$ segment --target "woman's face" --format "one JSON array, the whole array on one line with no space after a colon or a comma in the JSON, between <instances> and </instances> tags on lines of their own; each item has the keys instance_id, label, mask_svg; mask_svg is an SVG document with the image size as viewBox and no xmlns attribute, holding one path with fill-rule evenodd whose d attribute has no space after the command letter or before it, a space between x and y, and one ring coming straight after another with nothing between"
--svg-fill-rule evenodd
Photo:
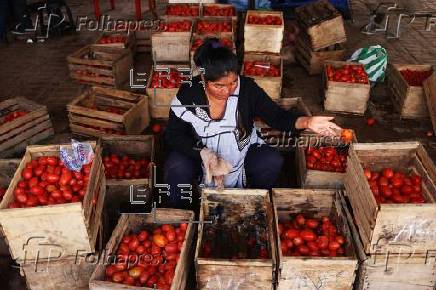
<instances>
[{"instance_id":1,"label":"woman's face","mask_svg":"<svg viewBox=\"0 0 436 290\"><path fill-rule=\"evenodd\" d=\"M227 75L215 81L210 81L206 82L205 87L207 94L211 97L221 100L227 100L228 97L234 92L237 87L238 83L238 76L237 74L233 72L229 72Z\"/></svg>"}]
</instances>

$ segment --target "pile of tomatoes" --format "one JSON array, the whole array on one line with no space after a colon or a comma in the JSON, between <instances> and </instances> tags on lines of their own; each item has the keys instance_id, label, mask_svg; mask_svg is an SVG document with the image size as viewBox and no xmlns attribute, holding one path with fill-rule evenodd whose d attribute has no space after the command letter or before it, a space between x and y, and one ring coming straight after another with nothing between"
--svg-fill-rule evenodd
<instances>
[{"instance_id":1,"label":"pile of tomatoes","mask_svg":"<svg viewBox=\"0 0 436 290\"><path fill-rule=\"evenodd\" d=\"M311 146L306 149L305 155L306 161L306 165L307 169L344 173L346 169L347 159L348 150L338 150L337 148L329 146L323 147L318 147L316 148Z\"/></svg>"},{"instance_id":2,"label":"pile of tomatoes","mask_svg":"<svg viewBox=\"0 0 436 290\"><path fill-rule=\"evenodd\" d=\"M168 5L166 11L165 15L176 16L192 16L194 17L199 16L199 7L198 5L180 4L175 4L173 5Z\"/></svg>"},{"instance_id":3,"label":"pile of tomatoes","mask_svg":"<svg viewBox=\"0 0 436 290\"><path fill-rule=\"evenodd\" d=\"M356 83L368 84L368 77L362 65L345 65L340 68L335 68L331 65L326 65L326 71L329 81L341 82Z\"/></svg>"},{"instance_id":4,"label":"pile of tomatoes","mask_svg":"<svg viewBox=\"0 0 436 290\"><path fill-rule=\"evenodd\" d=\"M279 67L269 63L266 63L258 61L245 61L244 64L244 75L252 76L269 77L279 77L280 75L280 71Z\"/></svg>"},{"instance_id":5,"label":"pile of tomatoes","mask_svg":"<svg viewBox=\"0 0 436 290\"><path fill-rule=\"evenodd\" d=\"M231 21L212 21L202 20L197 22L196 30L199 34L203 34L227 32L232 32L232 25Z\"/></svg>"},{"instance_id":6,"label":"pile of tomatoes","mask_svg":"<svg viewBox=\"0 0 436 290\"><path fill-rule=\"evenodd\" d=\"M12 121L27 114L28 112L20 110L12 112L4 116L3 121L1 124L4 124Z\"/></svg>"},{"instance_id":7,"label":"pile of tomatoes","mask_svg":"<svg viewBox=\"0 0 436 290\"><path fill-rule=\"evenodd\" d=\"M119 156L115 154L111 154L110 156L104 156L103 161L105 169L105 176L109 179L129 179L148 178L149 174L148 166L151 160L143 159L137 159L139 160L132 159L127 156Z\"/></svg>"},{"instance_id":8,"label":"pile of tomatoes","mask_svg":"<svg viewBox=\"0 0 436 290\"><path fill-rule=\"evenodd\" d=\"M401 71L400 72L404 78L410 86L422 86L424 81L429 77L431 76L433 72L431 71L417 71L406 69Z\"/></svg>"},{"instance_id":9,"label":"pile of tomatoes","mask_svg":"<svg viewBox=\"0 0 436 290\"><path fill-rule=\"evenodd\" d=\"M189 32L191 28L192 24L191 21L175 21L171 22L165 23L160 23L159 26L159 31L168 32Z\"/></svg>"},{"instance_id":10,"label":"pile of tomatoes","mask_svg":"<svg viewBox=\"0 0 436 290\"><path fill-rule=\"evenodd\" d=\"M136 234L127 235L123 237L117 251L117 259L116 263L107 266L105 271L107 281L128 285L142 287L155 287L161 290L170 289L175 274L175 270L185 238L187 228L187 224L181 224L177 228L172 225L165 224L151 231L143 230Z\"/></svg>"},{"instance_id":11,"label":"pile of tomatoes","mask_svg":"<svg viewBox=\"0 0 436 290\"><path fill-rule=\"evenodd\" d=\"M108 36L103 36L98 42L98 44L108 44L121 43L125 43L126 41L126 37L121 35L112 35Z\"/></svg>"},{"instance_id":12,"label":"pile of tomatoes","mask_svg":"<svg viewBox=\"0 0 436 290\"><path fill-rule=\"evenodd\" d=\"M395 171L391 168L384 168L381 172L373 171L367 168L363 169L371 190L378 204L383 203L424 203L426 202L422 192L422 179L419 175L413 174L407 175L402 172Z\"/></svg>"},{"instance_id":13,"label":"pile of tomatoes","mask_svg":"<svg viewBox=\"0 0 436 290\"><path fill-rule=\"evenodd\" d=\"M218 41L220 41L221 46L224 46L230 49L233 49L234 45L232 40L228 38L222 38ZM202 45L204 40L202 39L195 39L191 47L191 51L195 51L198 47Z\"/></svg>"},{"instance_id":14,"label":"pile of tomatoes","mask_svg":"<svg viewBox=\"0 0 436 290\"><path fill-rule=\"evenodd\" d=\"M208 6L204 6L203 9L203 15L206 16L228 16L226 17L236 16L236 12L234 7L230 6L226 7L220 7L215 5L212 5Z\"/></svg>"},{"instance_id":15,"label":"pile of tomatoes","mask_svg":"<svg viewBox=\"0 0 436 290\"><path fill-rule=\"evenodd\" d=\"M282 25L282 21L280 17L278 16L269 15L265 16L260 16L250 15L248 18L248 24L252 24L269 25Z\"/></svg>"},{"instance_id":16,"label":"pile of tomatoes","mask_svg":"<svg viewBox=\"0 0 436 290\"><path fill-rule=\"evenodd\" d=\"M175 69L171 68L170 71L170 75L166 72L153 72L152 78L150 86L152 88L179 88L181 85L183 80L187 80L190 76L185 76L180 72Z\"/></svg>"},{"instance_id":17,"label":"pile of tomatoes","mask_svg":"<svg viewBox=\"0 0 436 290\"><path fill-rule=\"evenodd\" d=\"M298 214L293 220L279 224L279 233L281 244L281 251L284 256L319 256L328 257L344 256L345 254L344 246L345 242L345 238L339 234L336 226L332 224L328 217L323 217L320 219L308 218L301 214Z\"/></svg>"},{"instance_id":18,"label":"pile of tomatoes","mask_svg":"<svg viewBox=\"0 0 436 290\"><path fill-rule=\"evenodd\" d=\"M69 170L57 156L45 156L39 157L27 163L21 173L22 179L18 182L17 186L14 190L14 200L9 206L9 208L30 207L77 202L82 201L85 195L90 175L91 167L92 163L83 166L79 172Z\"/></svg>"},{"instance_id":19,"label":"pile of tomatoes","mask_svg":"<svg viewBox=\"0 0 436 290\"><path fill-rule=\"evenodd\" d=\"M3 197L4 196L6 192L6 188L0 187L0 203L2 201Z\"/></svg>"}]
</instances>

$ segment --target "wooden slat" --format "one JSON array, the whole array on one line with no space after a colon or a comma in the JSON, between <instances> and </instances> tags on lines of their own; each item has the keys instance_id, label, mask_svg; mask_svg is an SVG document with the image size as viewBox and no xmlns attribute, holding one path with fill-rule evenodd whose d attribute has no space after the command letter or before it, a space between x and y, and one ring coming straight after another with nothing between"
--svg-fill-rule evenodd
<instances>
[{"instance_id":1,"label":"wooden slat","mask_svg":"<svg viewBox=\"0 0 436 290\"><path fill-rule=\"evenodd\" d=\"M424 86L423 84L425 94L427 107L432 121L433 129L435 136L436 134L436 73L432 73L434 74L428 79L424 81Z\"/></svg>"}]
</instances>

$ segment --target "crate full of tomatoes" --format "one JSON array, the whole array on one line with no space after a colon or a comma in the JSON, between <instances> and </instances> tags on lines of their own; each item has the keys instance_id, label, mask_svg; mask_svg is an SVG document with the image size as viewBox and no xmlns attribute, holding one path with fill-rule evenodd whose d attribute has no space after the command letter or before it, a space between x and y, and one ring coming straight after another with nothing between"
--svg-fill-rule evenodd
<instances>
[{"instance_id":1,"label":"crate full of tomatoes","mask_svg":"<svg viewBox=\"0 0 436 290\"><path fill-rule=\"evenodd\" d=\"M171 101L176 95L179 88L183 82L189 82L191 71L190 65L186 63L182 63L180 64L160 64L152 67L149 76L146 89L147 94L150 99L149 105L151 116L154 118L168 118Z\"/></svg>"},{"instance_id":2,"label":"crate full of tomatoes","mask_svg":"<svg viewBox=\"0 0 436 290\"><path fill-rule=\"evenodd\" d=\"M394 142L392 143L355 143L350 146L346 175L344 182L364 247L366 253L397 253L401 251L401 247L409 247L417 254L425 253L436 242L433 234L436 229L436 225L433 221L436 217L436 187L435 182L436 170L433 162L420 142Z\"/></svg>"},{"instance_id":3,"label":"crate full of tomatoes","mask_svg":"<svg viewBox=\"0 0 436 290\"><path fill-rule=\"evenodd\" d=\"M243 75L253 78L258 85L266 92L271 99L276 100L281 98L282 79L283 69L283 61L280 55L269 54L253 53L246 53L244 56L244 62L241 70Z\"/></svg>"},{"instance_id":4,"label":"crate full of tomatoes","mask_svg":"<svg viewBox=\"0 0 436 290\"><path fill-rule=\"evenodd\" d=\"M172 62L189 62L190 53L190 44L192 32L193 21L189 20L165 20L160 23L157 31L153 31L151 35L152 55L154 62L163 62L167 61Z\"/></svg>"},{"instance_id":5,"label":"crate full of tomatoes","mask_svg":"<svg viewBox=\"0 0 436 290\"><path fill-rule=\"evenodd\" d=\"M167 5L165 13L166 14L162 17L167 20L192 20L200 16L200 5L198 4L191 4L186 3L182 4L171 4Z\"/></svg>"},{"instance_id":6,"label":"crate full of tomatoes","mask_svg":"<svg viewBox=\"0 0 436 290\"><path fill-rule=\"evenodd\" d=\"M244 27L244 52L256 52L280 54L284 32L284 20L282 12L270 11L248 10L246 15Z\"/></svg>"},{"instance_id":7,"label":"crate full of tomatoes","mask_svg":"<svg viewBox=\"0 0 436 290\"><path fill-rule=\"evenodd\" d=\"M428 64L423 65L391 64L388 70L388 85L392 93L392 100L395 108L400 114L402 118L424 118L428 117L428 112L425 93L423 86L423 82L431 76L433 72L432 66Z\"/></svg>"},{"instance_id":8,"label":"crate full of tomatoes","mask_svg":"<svg viewBox=\"0 0 436 290\"><path fill-rule=\"evenodd\" d=\"M78 248L90 252L94 250L98 232L105 193L105 179L102 164L100 148L95 142L91 142L94 153L90 163L84 165L76 171L70 169L59 159L61 146L71 149L71 145L28 146L25 154L6 192L0 205L0 222L9 246L12 257L18 261L22 261L25 255L27 260L34 260L38 257L42 259L47 258L50 253L50 247L41 249L38 243L28 243L34 237L42 237L40 243L54 243L63 249L65 256L74 256Z\"/></svg>"},{"instance_id":9,"label":"crate full of tomatoes","mask_svg":"<svg viewBox=\"0 0 436 290\"><path fill-rule=\"evenodd\" d=\"M114 31L116 32L104 32L99 36L94 45L99 46L111 47L123 49L128 49L134 54L136 50L136 41L135 34L133 31L128 33Z\"/></svg>"},{"instance_id":10,"label":"crate full of tomatoes","mask_svg":"<svg viewBox=\"0 0 436 290\"><path fill-rule=\"evenodd\" d=\"M92 275L89 285L91 290L104 289L140 289L172 289L186 289L186 281L190 265L189 260L194 232L193 223L194 215L192 211L172 209L156 209L155 215L122 215L105 248L106 253L110 258L104 263L99 264Z\"/></svg>"},{"instance_id":11,"label":"crate full of tomatoes","mask_svg":"<svg viewBox=\"0 0 436 290\"><path fill-rule=\"evenodd\" d=\"M202 192L202 200L200 212L200 220L196 254L195 258L198 284L199 289L219 289L221 285L238 284L240 289L252 289L254 284L259 289L270 289L275 278L276 258L276 245L274 238L272 208L267 190L253 190L231 189L219 191L205 188Z\"/></svg>"},{"instance_id":12,"label":"crate full of tomatoes","mask_svg":"<svg viewBox=\"0 0 436 290\"><path fill-rule=\"evenodd\" d=\"M9 157L15 153L20 153L25 150L26 146L42 140L54 134L51 121L46 107L24 98L19 97L17 98L11 98L0 103L0 157Z\"/></svg>"},{"instance_id":13,"label":"crate full of tomatoes","mask_svg":"<svg viewBox=\"0 0 436 290\"><path fill-rule=\"evenodd\" d=\"M273 189L273 202L277 233L279 260L278 289L297 289L302 283L323 280L323 286L327 289L351 289L353 284L358 262L346 214L343 209L339 194L333 190L283 189Z\"/></svg>"},{"instance_id":14,"label":"crate full of tomatoes","mask_svg":"<svg viewBox=\"0 0 436 290\"><path fill-rule=\"evenodd\" d=\"M117 88L121 88L129 81L129 70L133 68L133 62L132 51L125 49L120 49L116 47L89 45L76 51L67 57L68 65L70 72L70 77L80 83L95 85L100 85L109 86Z\"/></svg>"},{"instance_id":15,"label":"crate full of tomatoes","mask_svg":"<svg viewBox=\"0 0 436 290\"><path fill-rule=\"evenodd\" d=\"M343 129L340 136L334 138L318 136L311 134L304 134L301 139L303 142L297 147L295 161L296 159L298 182L304 188L342 188L346 169L349 144L356 141L354 131L350 129Z\"/></svg>"},{"instance_id":16,"label":"crate full of tomatoes","mask_svg":"<svg viewBox=\"0 0 436 290\"><path fill-rule=\"evenodd\" d=\"M370 92L370 84L363 65L350 62L332 61L325 62L323 78L324 80L324 106L325 110L330 111L344 113L350 113L359 115L363 115L366 110Z\"/></svg>"},{"instance_id":17,"label":"crate full of tomatoes","mask_svg":"<svg viewBox=\"0 0 436 290\"><path fill-rule=\"evenodd\" d=\"M148 97L144 95L136 94L125 91L95 86L90 88L70 102L67 106L70 127L72 132L79 135L100 137L110 135L132 135L141 133L148 125L150 117L148 111Z\"/></svg>"},{"instance_id":18,"label":"crate full of tomatoes","mask_svg":"<svg viewBox=\"0 0 436 290\"><path fill-rule=\"evenodd\" d=\"M196 21L195 26L193 31L195 36L206 36L224 38L234 38L233 24L231 19L222 19L204 18L200 18Z\"/></svg>"}]
</instances>

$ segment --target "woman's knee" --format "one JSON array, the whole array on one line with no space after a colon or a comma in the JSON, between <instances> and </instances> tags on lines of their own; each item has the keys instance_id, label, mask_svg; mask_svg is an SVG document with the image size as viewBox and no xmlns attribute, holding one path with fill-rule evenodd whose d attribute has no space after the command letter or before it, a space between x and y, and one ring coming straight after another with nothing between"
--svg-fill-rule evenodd
<instances>
[{"instance_id":1,"label":"woman's knee","mask_svg":"<svg viewBox=\"0 0 436 290\"><path fill-rule=\"evenodd\" d=\"M179 180L186 180L186 182L190 182L194 177L198 167L195 161L191 158L181 153L173 151L169 154L165 163L165 179L172 178Z\"/></svg>"},{"instance_id":2,"label":"woman's knee","mask_svg":"<svg viewBox=\"0 0 436 290\"><path fill-rule=\"evenodd\" d=\"M276 172L281 170L283 163L283 158L277 150L266 145L255 148L248 155L249 160L247 160L248 165L256 171L272 171Z\"/></svg>"}]
</instances>

